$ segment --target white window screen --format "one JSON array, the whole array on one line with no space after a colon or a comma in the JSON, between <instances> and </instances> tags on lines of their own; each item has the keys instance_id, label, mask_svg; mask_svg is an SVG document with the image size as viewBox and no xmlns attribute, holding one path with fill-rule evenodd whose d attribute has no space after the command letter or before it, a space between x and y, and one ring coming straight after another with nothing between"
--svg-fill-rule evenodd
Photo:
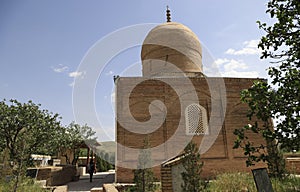
<instances>
[{"instance_id":1,"label":"white window screen","mask_svg":"<svg viewBox=\"0 0 300 192\"><path fill-rule=\"evenodd\" d=\"M207 134L208 132L207 114L205 108L197 104L192 104L188 106L185 111L186 125L186 131L188 135L194 135Z\"/></svg>"}]
</instances>

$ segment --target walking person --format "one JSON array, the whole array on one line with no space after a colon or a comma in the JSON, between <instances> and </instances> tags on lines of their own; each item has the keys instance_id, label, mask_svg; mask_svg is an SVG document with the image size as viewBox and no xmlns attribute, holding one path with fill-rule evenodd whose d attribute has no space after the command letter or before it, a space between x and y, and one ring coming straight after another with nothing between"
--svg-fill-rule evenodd
<instances>
[{"instance_id":1,"label":"walking person","mask_svg":"<svg viewBox=\"0 0 300 192\"><path fill-rule=\"evenodd\" d=\"M89 165L89 170L90 178L90 182L92 182L93 172L94 174L95 169L95 165L93 159L91 159Z\"/></svg>"}]
</instances>

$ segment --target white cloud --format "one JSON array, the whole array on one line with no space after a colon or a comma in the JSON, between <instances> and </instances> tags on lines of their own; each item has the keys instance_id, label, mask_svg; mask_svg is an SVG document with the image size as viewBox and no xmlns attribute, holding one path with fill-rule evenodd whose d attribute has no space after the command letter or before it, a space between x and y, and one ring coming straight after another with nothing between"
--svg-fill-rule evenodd
<instances>
[{"instance_id":1,"label":"white cloud","mask_svg":"<svg viewBox=\"0 0 300 192\"><path fill-rule=\"evenodd\" d=\"M243 48L239 50L235 50L235 49L230 48L224 53L231 55L252 55L259 54L260 52L260 51L257 46L259 42L259 40L249 40L251 41L247 41L243 42Z\"/></svg>"},{"instance_id":2,"label":"white cloud","mask_svg":"<svg viewBox=\"0 0 300 192\"><path fill-rule=\"evenodd\" d=\"M233 59L230 60L224 64L224 69L225 71L229 71L239 69L247 69L248 67L243 61L239 60L240 61Z\"/></svg>"},{"instance_id":3,"label":"white cloud","mask_svg":"<svg viewBox=\"0 0 300 192\"><path fill-rule=\"evenodd\" d=\"M69 84L69 86L74 87L75 83L75 78L84 78L84 75L87 73L84 71L82 72L76 71L72 72L69 73L69 77L70 77L74 78L73 82Z\"/></svg>"},{"instance_id":4,"label":"white cloud","mask_svg":"<svg viewBox=\"0 0 300 192\"><path fill-rule=\"evenodd\" d=\"M115 104L116 96L115 92L112 92L111 95L111 99L110 97L111 101L111 104L114 110L115 110Z\"/></svg>"},{"instance_id":5,"label":"white cloud","mask_svg":"<svg viewBox=\"0 0 300 192\"><path fill-rule=\"evenodd\" d=\"M221 75L225 77L244 77L255 78L259 76L259 73L256 71L252 71L246 70L249 68L247 64L242 60L229 59L225 58L215 60L215 63L220 71Z\"/></svg>"},{"instance_id":6,"label":"white cloud","mask_svg":"<svg viewBox=\"0 0 300 192\"><path fill-rule=\"evenodd\" d=\"M222 59L220 58L216 60L215 63L217 67L218 67L223 64L229 62L230 60L226 58Z\"/></svg>"},{"instance_id":7,"label":"white cloud","mask_svg":"<svg viewBox=\"0 0 300 192\"><path fill-rule=\"evenodd\" d=\"M227 77L234 77L249 78L255 78L259 77L259 76L258 72L254 71L240 71L233 70L229 71L224 71L226 72L222 73L222 76Z\"/></svg>"},{"instance_id":8,"label":"white cloud","mask_svg":"<svg viewBox=\"0 0 300 192\"><path fill-rule=\"evenodd\" d=\"M74 72L70 72L69 75L69 77L77 78L78 77L83 76L83 72L75 71Z\"/></svg>"},{"instance_id":9,"label":"white cloud","mask_svg":"<svg viewBox=\"0 0 300 192\"><path fill-rule=\"evenodd\" d=\"M257 46L260 40L249 40L251 41L246 41L243 43L246 47L253 48L257 48Z\"/></svg>"},{"instance_id":10,"label":"white cloud","mask_svg":"<svg viewBox=\"0 0 300 192\"><path fill-rule=\"evenodd\" d=\"M111 100L114 101L115 101L115 92L112 92L111 95Z\"/></svg>"},{"instance_id":11,"label":"white cloud","mask_svg":"<svg viewBox=\"0 0 300 192\"><path fill-rule=\"evenodd\" d=\"M54 67L52 68L54 72L59 73L60 73L64 72L68 70L68 67L66 66L64 66L60 64L59 67Z\"/></svg>"},{"instance_id":12,"label":"white cloud","mask_svg":"<svg viewBox=\"0 0 300 192\"><path fill-rule=\"evenodd\" d=\"M105 73L105 75L111 75L115 73L112 71L108 71L110 72Z\"/></svg>"}]
</instances>

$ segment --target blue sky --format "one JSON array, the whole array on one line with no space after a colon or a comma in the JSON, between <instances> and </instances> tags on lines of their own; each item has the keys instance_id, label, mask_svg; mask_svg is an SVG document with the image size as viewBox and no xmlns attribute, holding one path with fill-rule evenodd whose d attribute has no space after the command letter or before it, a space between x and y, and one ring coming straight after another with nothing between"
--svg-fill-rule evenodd
<instances>
[{"instance_id":1,"label":"blue sky","mask_svg":"<svg viewBox=\"0 0 300 192\"><path fill-rule=\"evenodd\" d=\"M111 33L123 27L145 23L160 23L165 22L165 16L166 4L170 7L172 20L186 25L197 35L205 49L210 53L223 76L238 77L267 77L265 69L269 66L268 62L259 60L259 52L256 48L257 41L264 33L258 29L257 20L271 22L265 12L267 1L257 0L225 0L174 1L168 0L136 1L113 1L53 0L1 0L0 8L0 100L14 98L22 102L30 100L55 113L59 113L62 118L62 124L66 125L75 119L73 114L72 97L74 78L79 78L84 73L77 70L84 57L95 43ZM98 140L114 140L114 115L111 99L113 92L113 75L124 74L124 70L133 63L140 62L140 46L136 46L115 56L99 76L95 90L95 107L99 122L95 123L89 123L97 132ZM136 69L126 75L139 75L140 69Z\"/></svg>"}]
</instances>

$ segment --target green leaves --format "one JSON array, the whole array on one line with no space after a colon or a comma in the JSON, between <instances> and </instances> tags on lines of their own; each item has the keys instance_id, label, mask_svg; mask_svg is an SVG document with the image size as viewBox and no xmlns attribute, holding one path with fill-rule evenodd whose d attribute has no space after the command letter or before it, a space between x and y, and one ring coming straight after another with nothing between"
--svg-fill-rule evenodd
<instances>
[{"instance_id":1,"label":"green leaves","mask_svg":"<svg viewBox=\"0 0 300 192\"><path fill-rule=\"evenodd\" d=\"M21 103L18 101L13 99L9 101L4 100L0 102L0 151L4 150L9 151L9 159L12 163L11 166L12 172L16 178L18 178L25 175L26 168L31 162L31 154L41 154L54 155L60 148L60 146L67 146L72 149L77 149L84 140L94 141L95 139L94 135L95 133L91 128L86 125L82 126L73 123L67 128L62 127L59 120L60 118L58 114L54 114L45 109L41 109L41 105L35 104L31 101L27 103ZM15 192L18 186L18 179L16 179L14 190Z\"/></svg>"},{"instance_id":2,"label":"green leaves","mask_svg":"<svg viewBox=\"0 0 300 192\"><path fill-rule=\"evenodd\" d=\"M0 149L1 151L5 150L9 151L9 159L12 163L11 166L12 172L17 179L15 180L14 185L14 191L16 191L18 187L18 182L20 177L24 176L26 168L31 162L30 158L31 154L49 151L47 151L47 144L50 143L52 137L56 137L55 136L56 131L60 129L60 124L58 120L58 115L50 113L46 110L40 109L40 105L37 105L30 101L27 103L21 103L16 100L11 100L8 102L4 100L0 102Z\"/></svg>"},{"instance_id":3,"label":"green leaves","mask_svg":"<svg viewBox=\"0 0 300 192\"><path fill-rule=\"evenodd\" d=\"M57 148L66 158L67 163L75 165L77 161L79 154L80 150L80 146L84 143L88 144L92 144L96 142L95 132L92 128L87 125L82 126L73 122L71 122L67 127L63 127L60 132L57 141L56 139L56 144ZM73 151L73 155L71 158L69 155L68 150L69 150ZM70 162L70 159L72 159L72 162Z\"/></svg>"},{"instance_id":4,"label":"green leaves","mask_svg":"<svg viewBox=\"0 0 300 192\"><path fill-rule=\"evenodd\" d=\"M291 146L296 150L300 150L300 80L300 0L269 0L266 11L275 21L273 25L269 26L265 23L257 21L259 28L265 31L266 35L262 37L258 45L263 51L260 59L270 59L272 64L268 71L271 81L270 85L265 81L258 81L254 83L252 87L246 90L241 93L241 100L249 105L248 118L256 123L251 127L246 126L235 131L234 134L238 136L234 144L234 148L242 147L248 157L246 164L251 166L253 162L262 161L267 161L270 171L279 176L283 174L281 156L278 150L278 144L284 147ZM266 141L265 145L256 148L253 143L249 142L246 134L246 130L255 133L260 134ZM277 121L273 129L272 119ZM263 151L268 148L268 155Z\"/></svg>"},{"instance_id":5,"label":"green leaves","mask_svg":"<svg viewBox=\"0 0 300 192\"><path fill-rule=\"evenodd\" d=\"M138 163L137 168L134 172L134 176L135 190L133 191L140 192L151 192L155 191L156 188L154 183L155 179L154 174L152 168L152 162L150 145L149 136L145 137L144 142L143 149L140 150L140 153L138 157Z\"/></svg>"},{"instance_id":6,"label":"green leaves","mask_svg":"<svg viewBox=\"0 0 300 192\"><path fill-rule=\"evenodd\" d=\"M18 158L20 153L19 148L23 146L22 152L26 152L29 156L33 153L38 151L38 149L43 143L47 143L55 131L61 127L58 120L58 114L54 114L50 113L46 110L40 109L40 105L37 105L30 101L27 103L21 103L16 100L11 100L7 103L4 99L0 105L0 109L1 113L0 118L0 134L2 139L5 140L6 145L1 147L8 147L11 152L11 159Z\"/></svg>"},{"instance_id":7,"label":"green leaves","mask_svg":"<svg viewBox=\"0 0 300 192\"><path fill-rule=\"evenodd\" d=\"M185 170L181 175L184 182L181 187L182 187L182 191L187 192L196 192L204 190L205 186L205 182L201 179L200 175L202 171L203 163L200 159L200 154L198 153L198 149L196 145L193 141L190 141L186 147L185 146L184 153L185 155L182 161L182 164Z\"/></svg>"}]
</instances>

